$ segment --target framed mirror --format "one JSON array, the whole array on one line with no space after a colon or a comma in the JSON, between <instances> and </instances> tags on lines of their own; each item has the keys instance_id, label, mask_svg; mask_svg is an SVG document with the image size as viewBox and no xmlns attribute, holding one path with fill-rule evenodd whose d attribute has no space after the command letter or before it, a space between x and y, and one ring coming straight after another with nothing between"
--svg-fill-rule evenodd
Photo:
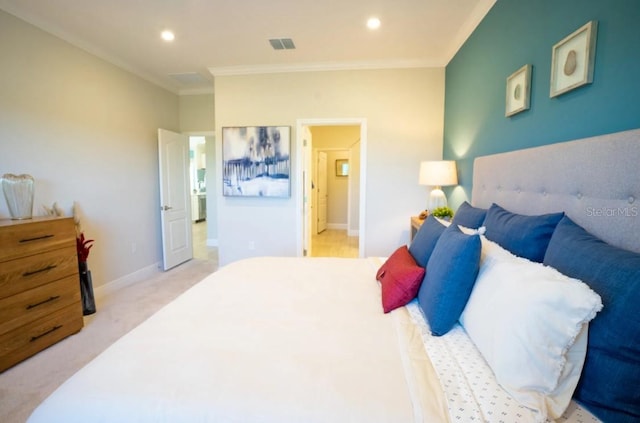
<instances>
[{"instance_id":1,"label":"framed mirror","mask_svg":"<svg viewBox=\"0 0 640 423\"><path fill-rule=\"evenodd\" d=\"M348 159L337 159L336 162L336 176L348 176L349 174L349 166Z\"/></svg>"}]
</instances>

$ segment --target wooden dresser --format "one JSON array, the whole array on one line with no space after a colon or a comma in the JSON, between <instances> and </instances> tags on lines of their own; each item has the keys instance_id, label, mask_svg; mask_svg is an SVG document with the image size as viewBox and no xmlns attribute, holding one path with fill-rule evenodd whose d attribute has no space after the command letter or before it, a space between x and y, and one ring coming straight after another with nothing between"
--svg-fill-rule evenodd
<instances>
[{"instance_id":1,"label":"wooden dresser","mask_svg":"<svg viewBox=\"0 0 640 423\"><path fill-rule=\"evenodd\" d=\"M0 220L0 372L70 335L79 331L83 325L83 318L80 294L75 228L73 218L40 217L27 220Z\"/></svg>"}]
</instances>

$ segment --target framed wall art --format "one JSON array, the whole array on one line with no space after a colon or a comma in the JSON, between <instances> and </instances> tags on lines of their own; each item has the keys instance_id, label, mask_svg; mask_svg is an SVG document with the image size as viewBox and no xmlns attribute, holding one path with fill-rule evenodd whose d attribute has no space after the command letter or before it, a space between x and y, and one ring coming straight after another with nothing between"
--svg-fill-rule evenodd
<instances>
[{"instance_id":1,"label":"framed wall art","mask_svg":"<svg viewBox=\"0 0 640 423\"><path fill-rule=\"evenodd\" d=\"M567 92L583 85L591 83L593 79L593 75L597 32L597 21L590 21L574 32L553 46L550 85L550 97L552 98Z\"/></svg>"},{"instance_id":2,"label":"framed wall art","mask_svg":"<svg viewBox=\"0 0 640 423\"><path fill-rule=\"evenodd\" d=\"M349 163L348 159L338 159L335 161L336 171L336 176L349 176Z\"/></svg>"},{"instance_id":3,"label":"framed wall art","mask_svg":"<svg viewBox=\"0 0 640 423\"><path fill-rule=\"evenodd\" d=\"M249 126L245 127L222 127L223 195L230 197L290 197L290 126Z\"/></svg>"},{"instance_id":4,"label":"framed wall art","mask_svg":"<svg viewBox=\"0 0 640 423\"><path fill-rule=\"evenodd\" d=\"M528 64L523 66L508 77L506 84L506 99L505 116L508 117L523 111L529 109L530 105L531 77L532 65Z\"/></svg>"}]
</instances>

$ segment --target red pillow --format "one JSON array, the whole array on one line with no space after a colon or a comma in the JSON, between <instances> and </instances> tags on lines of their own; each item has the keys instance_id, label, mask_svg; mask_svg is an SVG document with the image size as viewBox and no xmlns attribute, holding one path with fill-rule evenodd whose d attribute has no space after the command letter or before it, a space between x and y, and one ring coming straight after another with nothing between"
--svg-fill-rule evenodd
<instances>
[{"instance_id":1,"label":"red pillow","mask_svg":"<svg viewBox=\"0 0 640 423\"><path fill-rule=\"evenodd\" d=\"M376 279L382 284L382 303L384 312L387 313L410 302L417 294L425 274L425 269L417 265L414 259L405 245L397 249L380 268L376 275Z\"/></svg>"}]
</instances>

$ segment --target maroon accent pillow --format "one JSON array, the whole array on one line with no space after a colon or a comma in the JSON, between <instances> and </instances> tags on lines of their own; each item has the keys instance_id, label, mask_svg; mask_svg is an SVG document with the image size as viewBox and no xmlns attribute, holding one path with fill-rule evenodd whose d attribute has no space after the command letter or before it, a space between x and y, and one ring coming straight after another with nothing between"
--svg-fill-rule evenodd
<instances>
[{"instance_id":1,"label":"maroon accent pillow","mask_svg":"<svg viewBox=\"0 0 640 423\"><path fill-rule=\"evenodd\" d=\"M416 264L406 245L397 249L386 261L380 268L376 274L376 278L381 284L383 311L387 313L397 308L405 305L416 297L425 274L425 269Z\"/></svg>"}]
</instances>

